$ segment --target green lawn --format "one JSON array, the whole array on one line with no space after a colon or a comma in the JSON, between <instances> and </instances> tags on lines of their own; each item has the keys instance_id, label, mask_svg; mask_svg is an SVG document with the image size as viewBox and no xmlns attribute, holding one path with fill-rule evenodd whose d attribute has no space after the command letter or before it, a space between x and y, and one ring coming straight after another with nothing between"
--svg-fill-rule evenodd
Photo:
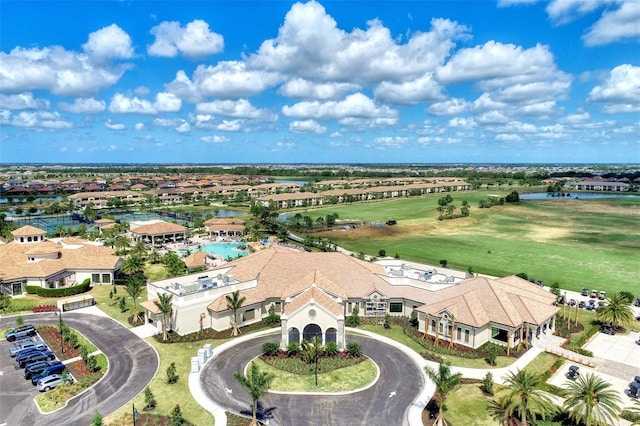
<instances>
[{"instance_id":1,"label":"green lawn","mask_svg":"<svg viewBox=\"0 0 640 426\"><path fill-rule=\"evenodd\" d=\"M340 218L382 223L391 217L399 221L396 226L360 228L355 230L326 232L322 235L351 251L375 255L382 249L392 256L396 254L403 259L436 264L442 259L446 259L451 267L499 276L524 272L537 280L542 280L547 284L558 282L563 289L579 290L583 287L595 288L609 292L635 289L636 254L640 248L640 228L637 223L640 199L544 200L527 201L484 209L478 208L478 201L492 194L506 195L507 191L492 190L449 193L458 207L464 199L471 205L471 217L439 221L437 209L438 195L330 207L311 210L307 214L314 218L336 212Z\"/></svg>"},{"instance_id":2,"label":"green lawn","mask_svg":"<svg viewBox=\"0 0 640 426\"><path fill-rule=\"evenodd\" d=\"M447 397L445 405L446 408L445 415L446 420L453 426L462 426L466 425L483 426L499 426L498 422L492 419L487 410L490 397L486 396L481 390L479 384L463 385Z\"/></svg>"},{"instance_id":3,"label":"green lawn","mask_svg":"<svg viewBox=\"0 0 640 426\"><path fill-rule=\"evenodd\" d=\"M103 285L93 286L90 294L94 296L97 306L111 317L120 322L127 327L131 327L127 320L127 318L133 315L133 300L128 294L123 286ZM139 304L141 302L147 300L147 296L146 285L138 298L137 305L138 311L143 311ZM117 302L117 298L125 297L126 303L126 310L122 312ZM109 297L109 293L115 290L118 291L111 300Z\"/></svg>"},{"instance_id":4,"label":"green lawn","mask_svg":"<svg viewBox=\"0 0 640 426\"><path fill-rule=\"evenodd\" d=\"M160 364L158 372L149 385L152 392L157 402L156 408L148 412L153 414L168 415L177 403L179 405L186 420L192 424L204 425L214 423L213 416L198 404L193 398L188 387L188 378L191 366L191 357L198 355L196 350L206 343L211 343L215 346L222 344L225 340L205 341L197 343L182 343L164 344L156 342L153 337L146 340L156 348L160 356ZM141 411L145 404L143 391L127 404L108 416L106 424L115 425L130 425L132 403ZM168 384L166 371L171 362L175 362L176 370L179 378L175 384Z\"/></svg>"},{"instance_id":5,"label":"green lawn","mask_svg":"<svg viewBox=\"0 0 640 426\"><path fill-rule=\"evenodd\" d=\"M315 375L298 375L286 372L271 366L258 358L253 361L257 364L261 371L270 372L276 376L272 384L271 389L281 391L314 392L341 392L353 390L361 388L369 384L375 379L377 370L374 363L368 359L360 363L353 366L343 368L322 374L318 374L318 387L315 386Z\"/></svg>"},{"instance_id":6,"label":"green lawn","mask_svg":"<svg viewBox=\"0 0 640 426\"><path fill-rule=\"evenodd\" d=\"M539 375L544 373L550 370L552 366L560 357L546 352L542 352L532 361L527 365L524 369L534 374Z\"/></svg>"}]
</instances>

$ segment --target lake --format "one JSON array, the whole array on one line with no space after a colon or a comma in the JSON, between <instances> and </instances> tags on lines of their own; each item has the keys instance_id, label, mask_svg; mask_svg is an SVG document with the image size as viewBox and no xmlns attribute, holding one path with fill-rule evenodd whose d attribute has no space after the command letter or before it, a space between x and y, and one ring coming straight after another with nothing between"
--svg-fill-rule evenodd
<instances>
[{"instance_id":1,"label":"lake","mask_svg":"<svg viewBox=\"0 0 640 426\"><path fill-rule=\"evenodd\" d=\"M522 200L552 200L557 199L557 200L573 198L571 199L591 199L614 198L627 198L640 197L640 194L618 193L582 193L578 192L574 193L565 193L565 194L570 194L570 196L561 197L563 196L552 197L552 193L548 193L537 193L519 194L519 198Z\"/></svg>"}]
</instances>

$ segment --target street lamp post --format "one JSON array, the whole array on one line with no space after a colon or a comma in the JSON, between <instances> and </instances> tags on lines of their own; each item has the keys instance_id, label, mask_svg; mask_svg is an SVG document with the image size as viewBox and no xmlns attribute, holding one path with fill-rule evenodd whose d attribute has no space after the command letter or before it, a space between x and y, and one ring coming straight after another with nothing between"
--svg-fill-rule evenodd
<instances>
[{"instance_id":1,"label":"street lamp post","mask_svg":"<svg viewBox=\"0 0 640 426\"><path fill-rule=\"evenodd\" d=\"M138 416L138 412L134 404L132 404L132 408L133 422L133 426L136 426L136 420Z\"/></svg>"},{"instance_id":2,"label":"street lamp post","mask_svg":"<svg viewBox=\"0 0 640 426\"><path fill-rule=\"evenodd\" d=\"M59 323L60 335L61 353L64 353L64 349L63 330L63 324L62 314L63 310L61 306L59 309Z\"/></svg>"}]
</instances>

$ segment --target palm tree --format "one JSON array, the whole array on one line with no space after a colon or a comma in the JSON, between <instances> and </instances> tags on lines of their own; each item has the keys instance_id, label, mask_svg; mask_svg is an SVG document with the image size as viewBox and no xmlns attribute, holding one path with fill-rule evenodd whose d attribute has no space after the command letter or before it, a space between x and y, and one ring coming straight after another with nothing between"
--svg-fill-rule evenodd
<instances>
[{"instance_id":1,"label":"palm tree","mask_svg":"<svg viewBox=\"0 0 640 426\"><path fill-rule=\"evenodd\" d=\"M140 295L144 282L143 276L137 274L130 276L127 280L126 286L125 288L128 294L132 297L133 301L134 314L133 317L133 323L136 324L141 321L141 319L137 307L137 299Z\"/></svg>"},{"instance_id":2,"label":"palm tree","mask_svg":"<svg viewBox=\"0 0 640 426\"><path fill-rule=\"evenodd\" d=\"M229 295L225 296L227 303L227 308L231 310L233 314L233 326L231 336L233 337L238 335L239 331L237 323L237 311L242 305L246 299L244 296L240 297L239 291L235 291Z\"/></svg>"},{"instance_id":3,"label":"palm tree","mask_svg":"<svg viewBox=\"0 0 640 426\"><path fill-rule=\"evenodd\" d=\"M159 300L154 302L160 311L163 319L162 321L163 331L163 341L166 341L168 339L167 332L167 318L171 316L172 310L172 298L173 296L166 293L161 293L157 295Z\"/></svg>"},{"instance_id":4,"label":"palm tree","mask_svg":"<svg viewBox=\"0 0 640 426\"><path fill-rule=\"evenodd\" d=\"M137 242L136 242L131 252L131 254L135 254L139 256L144 260L147 256L149 252L149 248L147 244L143 241L141 240Z\"/></svg>"},{"instance_id":5,"label":"palm tree","mask_svg":"<svg viewBox=\"0 0 640 426\"><path fill-rule=\"evenodd\" d=\"M239 381L241 385L249 394L252 399L252 416L253 414L251 425L253 426L258 425L257 414L257 405L259 398L267 394L270 385L275 376L267 372L261 372L256 364L252 363L249 368L246 376L239 372L234 372L234 377Z\"/></svg>"},{"instance_id":6,"label":"palm tree","mask_svg":"<svg viewBox=\"0 0 640 426\"><path fill-rule=\"evenodd\" d=\"M551 415L556 412L556 408L551 399L540 390L541 382L539 376L525 370L520 370L516 373L509 373L506 379L505 384L507 388L498 401L499 405L506 407L508 416L520 416L520 426L526 426L529 420L534 418L539 415L544 419L547 415Z\"/></svg>"},{"instance_id":7,"label":"palm tree","mask_svg":"<svg viewBox=\"0 0 640 426\"><path fill-rule=\"evenodd\" d=\"M569 381L565 386L565 400L563 408L569 413L569 417L577 423L581 423L587 426L603 426L614 424L614 420L618 419L618 413L620 413L620 407L621 399L611 387L611 384L605 381L594 374L586 374L583 376L579 376L576 381Z\"/></svg>"},{"instance_id":8,"label":"palm tree","mask_svg":"<svg viewBox=\"0 0 640 426\"><path fill-rule=\"evenodd\" d=\"M144 271L144 261L142 257L137 254L132 253L124 258L123 263L121 269L125 274L130 275L137 275Z\"/></svg>"},{"instance_id":9,"label":"palm tree","mask_svg":"<svg viewBox=\"0 0 640 426\"><path fill-rule=\"evenodd\" d=\"M497 421L500 425L505 426L519 426L519 423L516 417L509 413L508 401L506 399L492 400L494 399L488 401L487 411L491 414L493 419Z\"/></svg>"},{"instance_id":10,"label":"palm tree","mask_svg":"<svg viewBox=\"0 0 640 426\"><path fill-rule=\"evenodd\" d=\"M452 374L450 368L450 363L446 362L441 362L437 370L425 366L425 371L428 377L435 383L436 387L435 395L437 396L439 413L435 423L437 426L447 425L443 415L444 405L447 396L457 388L460 382L462 375L461 373Z\"/></svg>"},{"instance_id":11,"label":"palm tree","mask_svg":"<svg viewBox=\"0 0 640 426\"><path fill-rule=\"evenodd\" d=\"M596 311L596 317L599 321L612 323L614 330L618 324L624 326L631 324L634 318L632 309L630 304L631 302L621 293L616 293L607 298L607 303Z\"/></svg>"},{"instance_id":12,"label":"palm tree","mask_svg":"<svg viewBox=\"0 0 640 426\"><path fill-rule=\"evenodd\" d=\"M454 338L455 322L455 318L453 314L450 315L451 320L450 333L449 348L453 348L455 344L454 343Z\"/></svg>"},{"instance_id":13,"label":"palm tree","mask_svg":"<svg viewBox=\"0 0 640 426\"><path fill-rule=\"evenodd\" d=\"M321 340L318 336L314 336L310 342L305 339L303 339L301 347L301 352L303 361L309 364L315 364L315 386L318 387L318 362L320 358L321 354L324 349Z\"/></svg>"},{"instance_id":14,"label":"palm tree","mask_svg":"<svg viewBox=\"0 0 640 426\"><path fill-rule=\"evenodd\" d=\"M114 238L114 246L117 252L122 253L127 249L130 247L130 240L124 235L119 235Z\"/></svg>"}]
</instances>

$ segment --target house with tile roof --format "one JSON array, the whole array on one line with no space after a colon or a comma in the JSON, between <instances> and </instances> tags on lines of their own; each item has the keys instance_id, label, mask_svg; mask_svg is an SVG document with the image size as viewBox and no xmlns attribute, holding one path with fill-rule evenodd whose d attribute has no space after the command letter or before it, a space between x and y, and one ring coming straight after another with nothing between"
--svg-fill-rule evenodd
<instances>
[{"instance_id":1,"label":"house with tile roof","mask_svg":"<svg viewBox=\"0 0 640 426\"><path fill-rule=\"evenodd\" d=\"M136 242L141 241L156 246L169 243L183 242L187 237L187 227L169 222L158 220L152 220L141 222L131 222L129 232L133 241Z\"/></svg>"},{"instance_id":2,"label":"house with tile roof","mask_svg":"<svg viewBox=\"0 0 640 426\"><path fill-rule=\"evenodd\" d=\"M159 294L172 294L173 314L168 326L181 335L197 331L202 327L224 330L232 326L232 316L224 297L237 290L246 299L238 314L239 326L247 325L266 317L271 306L281 317L280 347L319 335L324 343L335 342L341 350L345 345L345 320L357 307L360 316L383 320L386 314L394 316L411 316L414 311L419 320L419 330L427 335L437 333L440 339L453 338L456 344L476 348L489 341L512 346L521 339L554 327L553 319L558 308L553 304L555 296L543 288L514 276L505 278L475 277L465 272L391 259L375 262L367 262L339 252L323 253L309 253L278 246L274 246L199 273L152 282L147 287L148 301L144 303L147 321L156 324L160 333L162 317L154 309Z\"/></svg>"},{"instance_id":3,"label":"house with tile roof","mask_svg":"<svg viewBox=\"0 0 640 426\"><path fill-rule=\"evenodd\" d=\"M0 246L0 289L2 293L14 296L25 294L27 286L37 286L45 288L61 288L80 284L86 279L90 280L92 284L113 284L115 274L120 268L122 262L121 258L113 254L113 250L82 239L75 238L49 239L45 237L47 231L31 226L24 226L12 232L13 240Z\"/></svg>"}]
</instances>

